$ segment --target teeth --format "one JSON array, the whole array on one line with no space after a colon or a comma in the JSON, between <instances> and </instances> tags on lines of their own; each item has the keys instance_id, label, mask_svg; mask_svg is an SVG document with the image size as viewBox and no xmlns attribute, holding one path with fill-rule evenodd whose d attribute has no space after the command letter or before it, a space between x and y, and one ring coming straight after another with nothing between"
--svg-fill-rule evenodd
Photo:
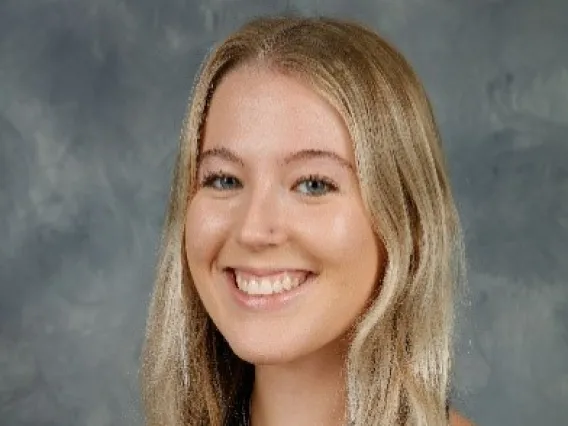
<instances>
[{"instance_id":1,"label":"teeth","mask_svg":"<svg viewBox=\"0 0 568 426\"><path fill-rule=\"evenodd\" d=\"M293 277L287 274L281 275L277 277L265 277L254 279L248 279L239 274L237 271L234 270L237 287L244 292L251 295L267 295L281 293L292 289L300 285L303 280L301 277Z\"/></svg>"}]
</instances>

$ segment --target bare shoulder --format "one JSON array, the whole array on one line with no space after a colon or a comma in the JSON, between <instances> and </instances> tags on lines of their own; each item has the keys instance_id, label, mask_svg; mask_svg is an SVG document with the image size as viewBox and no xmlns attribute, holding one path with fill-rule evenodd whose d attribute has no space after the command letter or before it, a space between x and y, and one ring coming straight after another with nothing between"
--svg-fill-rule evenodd
<instances>
[{"instance_id":1,"label":"bare shoulder","mask_svg":"<svg viewBox=\"0 0 568 426\"><path fill-rule=\"evenodd\" d=\"M476 426L471 421L465 418L457 412L453 410L450 410L450 426Z\"/></svg>"}]
</instances>

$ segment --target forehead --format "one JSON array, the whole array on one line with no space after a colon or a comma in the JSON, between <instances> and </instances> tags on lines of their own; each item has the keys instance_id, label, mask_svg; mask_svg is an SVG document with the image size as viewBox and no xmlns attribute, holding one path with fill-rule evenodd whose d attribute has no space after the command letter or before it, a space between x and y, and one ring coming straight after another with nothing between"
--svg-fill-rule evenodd
<instances>
[{"instance_id":1,"label":"forehead","mask_svg":"<svg viewBox=\"0 0 568 426\"><path fill-rule=\"evenodd\" d=\"M333 106L309 86L296 78L263 68L250 65L232 71L224 77L213 95L207 117L202 150L223 146L245 153L271 155L282 155L302 149L315 149L332 151L349 161L353 159L351 138L342 118Z\"/></svg>"}]
</instances>

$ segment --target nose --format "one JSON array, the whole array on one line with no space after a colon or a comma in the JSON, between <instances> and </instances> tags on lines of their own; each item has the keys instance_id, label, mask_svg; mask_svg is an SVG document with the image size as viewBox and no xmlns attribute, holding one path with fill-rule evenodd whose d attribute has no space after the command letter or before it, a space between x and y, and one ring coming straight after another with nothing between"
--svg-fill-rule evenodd
<instances>
[{"instance_id":1,"label":"nose","mask_svg":"<svg viewBox=\"0 0 568 426\"><path fill-rule=\"evenodd\" d=\"M282 210L283 205L282 201L278 196L276 188L268 186L259 190L250 193L245 196L240 211L239 225L236 230L238 243L252 250L260 250L267 247L279 245L286 241L287 236L283 224L284 213Z\"/></svg>"}]
</instances>

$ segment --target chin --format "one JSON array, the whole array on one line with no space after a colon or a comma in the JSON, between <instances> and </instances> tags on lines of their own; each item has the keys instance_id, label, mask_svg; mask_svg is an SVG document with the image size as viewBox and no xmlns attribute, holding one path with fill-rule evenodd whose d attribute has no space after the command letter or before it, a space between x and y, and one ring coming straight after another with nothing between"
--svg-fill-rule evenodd
<instances>
[{"instance_id":1,"label":"chin","mask_svg":"<svg viewBox=\"0 0 568 426\"><path fill-rule=\"evenodd\" d=\"M289 354L281 353L269 353L263 352L263 353L251 351L234 351L237 356L248 363L256 366L263 365L277 365L286 364L292 362L297 358Z\"/></svg>"},{"instance_id":2,"label":"chin","mask_svg":"<svg viewBox=\"0 0 568 426\"><path fill-rule=\"evenodd\" d=\"M232 351L241 359L251 364L258 365L269 365L290 363L304 357L312 351L307 348L302 347L301 342L295 339L290 340L285 338L277 342L275 339L255 338L246 340L240 339L226 339Z\"/></svg>"}]
</instances>

